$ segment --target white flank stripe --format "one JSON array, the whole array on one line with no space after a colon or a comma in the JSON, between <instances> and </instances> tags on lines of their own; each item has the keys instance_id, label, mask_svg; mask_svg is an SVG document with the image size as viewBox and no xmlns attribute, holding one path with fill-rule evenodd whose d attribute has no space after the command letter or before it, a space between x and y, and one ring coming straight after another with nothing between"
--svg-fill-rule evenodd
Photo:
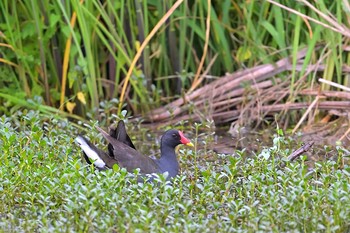
<instances>
[{"instance_id":1,"label":"white flank stripe","mask_svg":"<svg viewBox=\"0 0 350 233\"><path fill-rule=\"evenodd\" d=\"M79 144L79 145L81 148L89 158L93 161L94 165L101 169L105 167L106 164L104 162L98 155L95 151L93 151L85 141L84 139L79 136L74 140Z\"/></svg>"}]
</instances>

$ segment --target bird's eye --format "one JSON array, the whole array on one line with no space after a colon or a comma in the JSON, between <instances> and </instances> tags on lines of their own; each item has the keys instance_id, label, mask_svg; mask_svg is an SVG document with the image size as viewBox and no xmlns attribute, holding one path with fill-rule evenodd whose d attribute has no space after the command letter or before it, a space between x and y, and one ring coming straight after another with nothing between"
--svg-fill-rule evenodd
<instances>
[{"instance_id":1,"label":"bird's eye","mask_svg":"<svg viewBox=\"0 0 350 233\"><path fill-rule=\"evenodd\" d=\"M176 133L173 133L172 135L175 139L177 137Z\"/></svg>"}]
</instances>

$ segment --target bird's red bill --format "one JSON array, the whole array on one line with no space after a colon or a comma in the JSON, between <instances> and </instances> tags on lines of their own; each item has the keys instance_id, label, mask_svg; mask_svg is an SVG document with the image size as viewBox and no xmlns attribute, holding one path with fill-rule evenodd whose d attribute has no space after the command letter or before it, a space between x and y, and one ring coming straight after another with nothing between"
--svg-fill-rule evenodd
<instances>
[{"instance_id":1,"label":"bird's red bill","mask_svg":"<svg viewBox=\"0 0 350 233\"><path fill-rule=\"evenodd\" d=\"M181 143L186 145L191 143L191 141L185 137L183 133L180 131L179 130L180 140Z\"/></svg>"}]
</instances>

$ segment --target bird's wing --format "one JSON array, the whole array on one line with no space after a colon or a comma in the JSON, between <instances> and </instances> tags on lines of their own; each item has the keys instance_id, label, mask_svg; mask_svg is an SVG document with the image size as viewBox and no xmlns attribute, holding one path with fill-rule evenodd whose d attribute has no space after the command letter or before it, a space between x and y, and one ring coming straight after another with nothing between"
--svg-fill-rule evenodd
<instances>
[{"instance_id":1,"label":"bird's wing","mask_svg":"<svg viewBox=\"0 0 350 233\"><path fill-rule=\"evenodd\" d=\"M116 139L133 148L134 149L136 149L129 136L126 131L125 125L123 120L120 120L118 123L117 127L115 131L116 131Z\"/></svg>"},{"instance_id":2,"label":"bird's wing","mask_svg":"<svg viewBox=\"0 0 350 233\"><path fill-rule=\"evenodd\" d=\"M118 163L121 167L125 167L129 172L134 170L140 167L140 172L145 174L152 173L156 173L160 171L158 165L151 158L140 153L134 149L123 143L119 141L110 135L102 129L96 126L97 129L103 136L113 147L113 153L114 159L118 161Z\"/></svg>"}]
</instances>

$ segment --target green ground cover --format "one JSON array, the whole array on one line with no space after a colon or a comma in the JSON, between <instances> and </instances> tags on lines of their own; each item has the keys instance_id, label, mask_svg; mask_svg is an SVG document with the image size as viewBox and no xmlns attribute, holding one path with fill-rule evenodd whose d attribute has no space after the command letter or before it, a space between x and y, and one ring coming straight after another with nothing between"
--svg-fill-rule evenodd
<instances>
[{"instance_id":1,"label":"green ground cover","mask_svg":"<svg viewBox=\"0 0 350 233\"><path fill-rule=\"evenodd\" d=\"M0 231L6 232L197 232L349 232L350 202L350 169L348 165L341 166L342 158L347 155L347 151L337 147L338 161L317 162L314 171L309 171L302 158L295 162L282 167L281 162L290 152L289 146L296 142L280 134L276 134L272 146L256 154L247 154L243 151L238 151L233 155L214 155L214 160L203 159L210 151L181 147L179 151L183 174L170 183L160 176L158 183L137 183L134 174L129 174L123 169L118 169L98 172L81 160L81 151L74 143L75 136L84 126L42 115L33 111L19 112L10 118L6 116L0 117L0 199ZM208 137L195 132L205 126L196 125L193 129L186 129L188 133L193 132L192 139L199 145L209 141ZM102 148L104 142L93 128L86 134ZM149 134L133 131L131 137ZM137 146L146 153L145 147Z\"/></svg>"}]
</instances>

